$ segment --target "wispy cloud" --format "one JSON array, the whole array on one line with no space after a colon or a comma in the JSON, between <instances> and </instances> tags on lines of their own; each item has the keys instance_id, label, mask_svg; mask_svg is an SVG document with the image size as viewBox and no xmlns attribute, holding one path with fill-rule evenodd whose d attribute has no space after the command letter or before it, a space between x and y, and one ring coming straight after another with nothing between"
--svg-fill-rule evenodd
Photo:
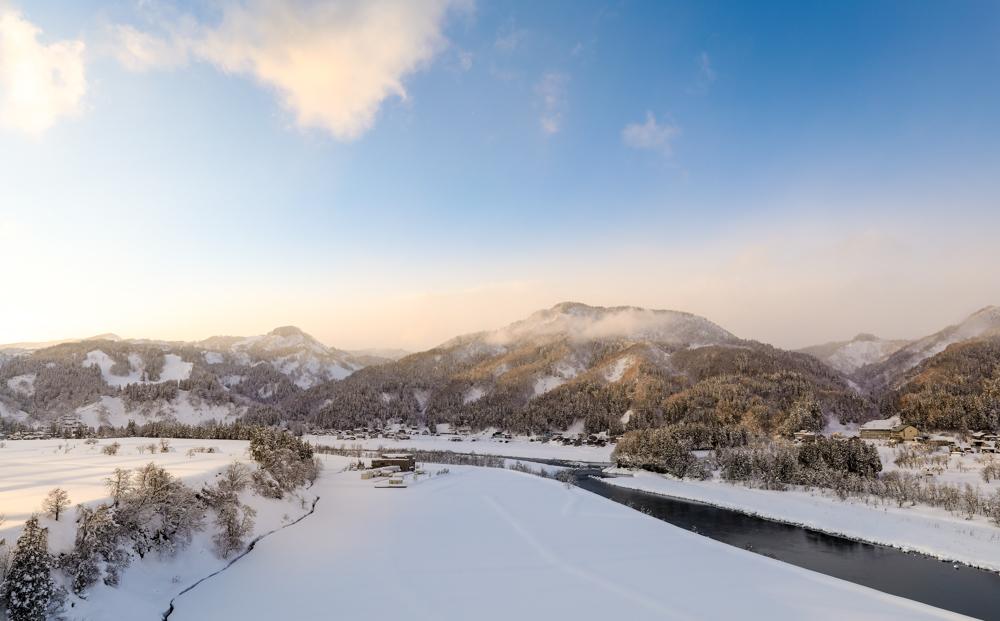
<instances>
[{"instance_id":1,"label":"wispy cloud","mask_svg":"<svg viewBox=\"0 0 1000 621\"><path fill-rule=\"evenodd\" d=\"M712 66L711 60L707 52L702 51L698 58L698 62L701 78L704 83L709 84L715 81L716 77L716 73Z\"/></svg>"},{"instance_id":2,"label":"wispy cloud","mask_svg":"<svg viewBox=\"0 0 1000 621\"><path fill-rule=\"evenodd\" d=\"M561 131L563 119L563 110L565 106L567 88L569 77L565 74L554 72L550 72L543 75L540 81L536 84L535 91L539 98L542 111L540 119L540 124L543 132L550 135Z\"/></svg>"},{"instance_id":3,"label":"wispy cloud","mask_svg":"<svg viewBox=\"0 0 1000 621\"><path fill-rule=\"evenodd\" d=\"M468 5L467 0L416 0L405 2L389 0L342 0L335 2L252 0L245 2L227 0L222 6L220 23L211 26L188 19L161 24L164 34L150 34L128 26L117 29L119 58L125 66L137 70L182 65L191 58L206 61L229 73L248 76L274 90L283 106L293 114L297 125L303 128L320 128L343 140L354 140L372 127L381 104L390 97L407 98L404 79L427 65L447 44L442 30L449 10Z\"/></svg>"},{"instance_id":4,"label":"wispy cloud","mask_svg":"<svg viewBox=\"0 0 1000 621\"><path fill-rule=\"evenodd\" d=\"M494 44L495 49L499 51L508 53L514 51L520 47L527 35L527 31L516 27L513 22L508 22L505 26L498 31Z\"/></svg>"},{"instance_id":5,"label":"wispy cloud","mask_svg":"<svg viewBox=\"0 0 1000 621\"><path fill-rule=\"evenodd\" d=\"M672 152L672 140L680 133L680 129L671 123L659 123L652 112L647 112L645 123L631 123L625 126L622 132L622 140L627 146L637 149L659 151L668 155Z\"/></svg>"},{"instance_id":6,"label":"wispy cloud","mask_svg":"<svg viewBox=\"0 0 1000 621\"><path fill-rule=\"evenodd\" d=\"M39 41L40 29L14 10L0 6L0 127L35 134L44 132L61 118L78 114L87 88L84 59L85 44L77 39L45 44Z\"/></svg>"}]
</instances>

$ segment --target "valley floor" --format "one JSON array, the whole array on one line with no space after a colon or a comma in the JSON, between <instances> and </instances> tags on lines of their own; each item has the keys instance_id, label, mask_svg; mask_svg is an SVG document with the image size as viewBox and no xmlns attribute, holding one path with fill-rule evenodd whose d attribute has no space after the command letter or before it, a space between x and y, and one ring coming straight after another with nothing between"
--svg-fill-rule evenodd
<instances>
[{"instance_id":1,"label":"valley floor","mask_svg":"<svg viewBox=\"0 0 1000 621\"><path fill-rule=\"evenodd\" d=\"M968 520L943 510L925 506L899 507L895 504L855 499L840 500L827 491L795 489L783 491L763 490L728 483L717 479L704 481L680 480L667 476L638 471L631 477L606 479L611 484L709 504L861 541L886 545L988 569L1000 571L1000 528L981 517Z\"/></svg>"},{"instance_id":2,"label":"valley floor","mask_svg":"<svg viewBox=\"0 0 1000 621\"><path fill-rule=\"evenodd\" d=\"M793 619L944 619L958 616L799 568L703 538L587 492L554 481L505 470L451 466L450 473L433 476L405 489L377 489L353 472L324 475L313 489L321 499L313 516L260 542L252 554L177 600L172 619L238 619L244 621L281 618L403 618L417 620L477 619L481 620L542 619L607 620L742 618Z\"/></svg>"}]
</instances>

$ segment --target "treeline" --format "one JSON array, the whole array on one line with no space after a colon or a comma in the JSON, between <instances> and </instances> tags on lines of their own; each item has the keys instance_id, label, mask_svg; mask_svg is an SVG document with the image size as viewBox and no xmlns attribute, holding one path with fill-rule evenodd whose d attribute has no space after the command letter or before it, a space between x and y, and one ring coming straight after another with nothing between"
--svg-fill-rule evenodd
<instances>
[{"instance_id":1,"label":"treeline","mask_svg":"<svg viewBox=\"0 0 1000 621\"><path fill-rule=\"evenodd\" d=\"M769 442L736 448L721 449L715 452L713 458L714 465L720 469L723 480L755 484L768 489L783 489L788 485L801 485L833 488L843 484L842 479L847 478L874 479L882 471L882 465L877 449L873 446L861 441L824 438L820 436L810 443L794 444Z\"/></svg>"},{"instance_id":2,"label":"treeline","mask_svg":"<svg viewBox=\"0 0 1000 621\"><path fill-rule=\"evenodd\" d=\"M620 467L638 468L680 477L703 478L717 468L725 480L757 485L769 489L783 489L788 485L804 485L834 488L843 485L845 478L874 479L882 471L882 464L876 448L864 442L817 437L814 442L795 444L774 441L754 435L725 437L733 442L727 446L718 444L710 457L699 460L693 452L693 437L704 435L706 430L696 427L680 425L629 432L620 438L612 454L613 461Z\"/></svg>"}]
</instances>

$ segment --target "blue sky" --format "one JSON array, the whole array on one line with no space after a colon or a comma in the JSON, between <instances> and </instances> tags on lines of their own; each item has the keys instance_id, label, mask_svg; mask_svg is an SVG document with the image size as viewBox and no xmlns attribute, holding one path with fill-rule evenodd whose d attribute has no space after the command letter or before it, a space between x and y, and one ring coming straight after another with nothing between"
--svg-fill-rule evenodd
<instances>
[{"instance_id":1,"label":"blue sky","mask_svg":"<svg viewBox=\"0 0 1000 621\"><path fill-rule=\"evenodd\" d=\"M745 336L793 347L870 330L898 338L934 330L987 303L1000 303L1000 275L985 267L995 260L1000 168L1000 6L995 3L830 2L495 2L331 3L221 0L215 3L0 1L0 206L0 233L19 303L0 310L0 342L110 332L171 339L254 332L293 322L335 345L427 347L460 332L498 325L564 299L696 311ZM22 93L27 67L44 75L65 69L71 76Z\"/></svg>"}]
</instances>

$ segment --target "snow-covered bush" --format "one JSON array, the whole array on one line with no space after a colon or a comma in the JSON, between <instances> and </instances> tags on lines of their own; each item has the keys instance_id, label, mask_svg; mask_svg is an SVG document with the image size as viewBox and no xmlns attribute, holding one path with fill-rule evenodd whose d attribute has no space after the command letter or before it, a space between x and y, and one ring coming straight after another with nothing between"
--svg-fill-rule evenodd
<instances>
[{"instance_id":1,"label":"snow-covered bush","mask_svg":"<svg viewBox=\"0 0 1000 621\"><path fill-rule=\"evenodd\" d=\"M170 553L189 542L193 533L202 526L204 518L204 507L193 491L164 469L151 463L137 469L128 488L120 499L116 516L126 535L132 540L134 551L141 557L152 550Z\"/></svg>"},{"instance_id":2,"label":"snow-covered bush","mask_svg":"<svg viewBox=\"0 0 1000 621\"><path fill-rule=\"evenodd\" d=\"M285 493L315 480L320 470L320 462L314 458L312 447L306 442L280 430L260 427L252 430L249 449L251 456L257 463L259 467L252 475L253 484L257 492L265 497L282 498Z\"/></svg>"},{"instance_id":3,"label":"snow-covered bush","mask_svg":"<svg viewBox=\"0 0 1000 621\"><path fill-rule=\"evenodd\" d=\"M127 566L130 560L130 554L122 546L123 529L116 519L114 508L106 504L102 504L93 509L81 504L77 510L77 521L78 527L73 550L67 554L60 555L57 565L70 577L70 585L74 593L80 594L93 584L100 580L109 585L118 585L121 570Z\"/></svg>"}]
</instances>

